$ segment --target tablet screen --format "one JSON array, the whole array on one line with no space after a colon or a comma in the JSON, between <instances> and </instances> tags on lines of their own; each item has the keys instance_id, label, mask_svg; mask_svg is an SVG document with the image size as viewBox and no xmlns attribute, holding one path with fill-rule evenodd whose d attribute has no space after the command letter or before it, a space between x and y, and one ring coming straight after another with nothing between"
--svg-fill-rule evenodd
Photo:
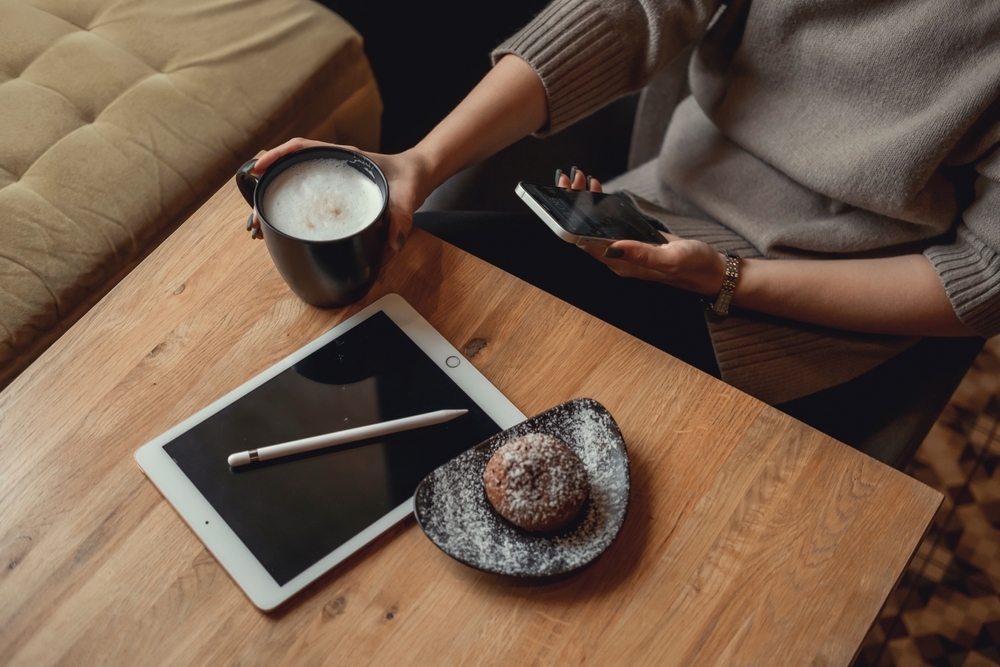
<instances>
[{"instance_id":1,"label":"tablet screen","mask_svg":"<svg viewBox=\"0 0 1000 667\"><path fill-rule=\"evenodd\" d=\"M434 469L502 429L419 348L384 312L377 312L337 338L164 445L164 449L279 585L286 583L412 496L418 483ZM436 410L460 408L470 412L448 422L349 445L233 468L226 461L232 453Z\"/></svg>"}]
</instances>

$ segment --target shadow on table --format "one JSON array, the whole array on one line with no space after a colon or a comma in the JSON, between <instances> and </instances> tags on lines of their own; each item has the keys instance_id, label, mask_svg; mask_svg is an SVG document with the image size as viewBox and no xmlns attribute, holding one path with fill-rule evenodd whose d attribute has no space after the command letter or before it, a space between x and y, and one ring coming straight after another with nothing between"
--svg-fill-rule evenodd
<instances>
[{"instance_id":1,"label":"shadow on table","mask_svg":"<svg viewBox=\"0 0 1000 667\"><path fill-rule=\"evenodd\" d=\"M482 572L452 560L451 571L458 578L469 582L470 587L489 587L492 593L520 598L529 596L535 600L542 594L550 601L561 600L571 603L612 594L637 566L645 550L649 535L650 509L648 494L651 476L645 462L634 454L630 454L630 480L631 492L627 514L622 530L606 551L587 566L572 572L551 577L537 578L511 577Z\"/></svg>"},{"instance_id":2,"label":"shadow on table","mask_svg":"<svg viewBox=\"0 0 1000 667\"><path fill-rule=\"evenodd\" d=\"M562 601L576 603L589 598L597 598L612 594L631 573L641 559L648 540L650 511L647 492L651 477L643 459L633 456L630 462L631 493L628 511L622 530L607 551L585 568L555 577L532 579L501 576L480 571L456 561L435 548L434 557L448 561L451 574L457 579L466 581L470 588L488 588L491 593L518 598L543 596L550 601ZM286 603L265 615L278 621L305 601L317 595L335 593L331 586L360 562L387 545L405 531L413 529L419 530L413 517L409 516L308 586ZM336 596L324 606L324 613L337 615L348 602L341 596ZM391 618L393 613L388 611L387 618Z\"/></svg>"}]
</instances>

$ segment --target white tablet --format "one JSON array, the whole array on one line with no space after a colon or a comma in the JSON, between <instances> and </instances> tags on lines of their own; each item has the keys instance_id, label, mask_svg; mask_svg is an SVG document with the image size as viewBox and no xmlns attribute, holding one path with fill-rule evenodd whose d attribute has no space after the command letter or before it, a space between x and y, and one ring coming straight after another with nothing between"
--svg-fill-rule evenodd
<instances>
[{"instance_id":1,"label":"white tablet","mask_svg":"<svg viewBox=\"0 0 1000 667\"><path fill-rule=\"evenodd\" d=\"M136 451L136 459L140 467L254 603L263 610L273 609L413 511L413 490L426 475L460 453L524 419L522 414L400 296L388 295ZM231 468L226 459L232 453L441 409L463 409L470 412L448 422L347 445Z\"/></svg>"}]
</instances>

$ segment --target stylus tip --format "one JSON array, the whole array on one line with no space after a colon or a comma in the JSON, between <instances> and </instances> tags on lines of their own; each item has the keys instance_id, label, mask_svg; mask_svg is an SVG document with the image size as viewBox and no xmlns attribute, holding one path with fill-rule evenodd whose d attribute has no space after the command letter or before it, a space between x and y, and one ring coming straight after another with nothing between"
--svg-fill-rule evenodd
<instances>
[{"instance_id":1,"label":"stylus tip","mask_svg":"<svg viewBox=\"0 0 1000 667\"><path fill-rule=\"evenodd\" d=\"M230 467L236 467L250 463L250 457L248 452L241 452L239 453L234 453L228 457L228 463Z\"/></svg>"}]
</instances>

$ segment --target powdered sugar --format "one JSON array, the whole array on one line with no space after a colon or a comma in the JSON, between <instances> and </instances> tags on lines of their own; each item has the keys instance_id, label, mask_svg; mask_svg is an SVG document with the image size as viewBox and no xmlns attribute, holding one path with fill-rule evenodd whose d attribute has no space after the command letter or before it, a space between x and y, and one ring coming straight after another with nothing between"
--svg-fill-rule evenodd
<instances>
[{"instance_id":1,"label":"powdered sugar","mask_svg":"<svg viewBox=\"0 0 1000 667\"><path fill-rule=\"evenodd\" d=\"M492 456L487 463L483 480L487 497L493 506L502 516L521 528L531 531L552 531L566 527L579 513L588 495L589 484L585 468L577 455L562 441L549 434L536 432L508 440Z\"/></svg>"},{"instance_id":2,"label":"powdered sugar","mask_svg":"<svg viewBox=\"0 0 1000 667\"><path fill-rule=\"evenodd\" d=\"M417 519L427 536L446 553L471 566L495 573L517 576L547 576L568 572L588 564L607 548L620 530L627 509L629 490L628 457L619 429L605 408L592 399L575 399L531 418L457 457L428 476L418 488L414 499ZM582 518L564 533L555 535L534 535L520 530L499 516L491 506L484 492L482 480L486 464L495 451L509 440L532 432L547 433L564 441L582 460L590 482L590 495Z\"/></svg>"}]
</instances>

